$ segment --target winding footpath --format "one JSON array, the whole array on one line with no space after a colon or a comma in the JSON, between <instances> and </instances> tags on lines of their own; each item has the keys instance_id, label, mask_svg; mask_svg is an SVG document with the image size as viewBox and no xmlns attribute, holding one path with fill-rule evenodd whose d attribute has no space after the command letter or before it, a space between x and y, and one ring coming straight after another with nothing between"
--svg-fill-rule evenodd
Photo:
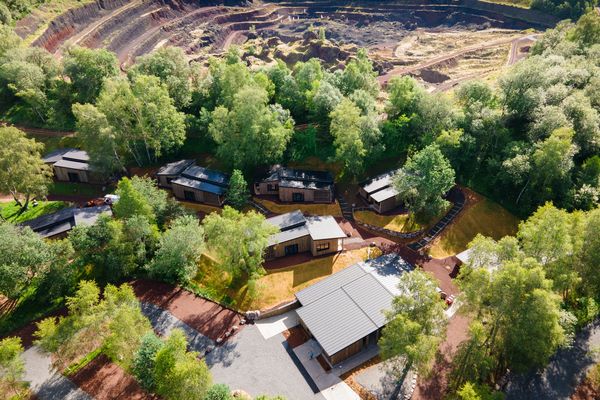
<instances>
[{"instance_id":1,"label":"winding footpath","mask_svg":"<svg viewBox=\"0 0 600 400\"><path fill-rule=\"evenodd\" d=\"M540 400L567 400L574 392L577 386L581 383L590 367L600 361L600 319L585 328L576 335L573 345L567 348L561 349L554 355L546 368L540 372L534 372L524 375L515 375L511 376L505 390L507 400L535 399Z\"/></svg>"}]
</instances>

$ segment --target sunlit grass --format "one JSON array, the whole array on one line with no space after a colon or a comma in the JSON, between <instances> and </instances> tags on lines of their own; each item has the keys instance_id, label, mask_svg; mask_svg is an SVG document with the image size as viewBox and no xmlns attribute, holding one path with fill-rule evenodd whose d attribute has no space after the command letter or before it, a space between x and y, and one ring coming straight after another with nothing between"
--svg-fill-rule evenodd
<instances>
[{"instance_id":1,"label":"sunlit grass","mask_svg":"<svg viewBox=\"0 0 600 400\"><path fill-rule=\"evenodd\" d=\"M412 232L423 228L423 226L416 222L412 216L412 214L384 215L378 214L373 211L356 211L354 214L355 219L361 222L371 225L399 232Z\"/></svg>"},{"instance_id":2,"label":"sunlit grass","mask_svg":"<svg viewBox=\"0 0 600 400\"><path fill-rule=\"evenodd\" d=\"M454 222L442 232L442 234L434 241L429 253L433 257L438 258L442 258L457 254L465 250L469 242L479 233L483 235L499 239L507 235L514 235L517 230L519 219L508 211L496 203L480 195L469 192L470 200L471 205L467 204L466 209L462 211Z\"/></svg>"},{"instance_id":3,"label":"sunlit grass","mask_svg":"<svg viewBox=\"0 0 600 400\"><path fill-rule=\"evenodd\" d=\"M27 210L20 213L20 208L15 201L4 203L0 203L0 214L2 218L10 222L19 223L34 219L35 218L58 211L68 205L68 203L60 201L40 201L35 208L31 202L30 202Z\"/></svg>"},{"instance_id":4,"label":"sunlit grass","mask_svg":"<svg viewBox=\"0 0 600 400\"><path fill-rule=\"evenodd\" d=\"M272 212L279 214L300 210L304 213L315 215L327 215L340 216L342 215L341 210L337 201L333 203L317 204L296 203L286 204L282 204L259 198L253 198L256 202L260 203Z\"/></svg>"}]
</instances>

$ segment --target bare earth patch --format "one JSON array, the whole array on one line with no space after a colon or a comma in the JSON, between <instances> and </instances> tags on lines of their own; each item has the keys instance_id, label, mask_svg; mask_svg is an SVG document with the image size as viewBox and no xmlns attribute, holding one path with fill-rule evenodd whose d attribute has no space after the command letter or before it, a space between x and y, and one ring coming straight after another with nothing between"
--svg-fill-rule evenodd
<instances>
[{"instance_id":1,"label":"bare earth patch","mask_svg":"<svg viewBox=\"0 0 600 400\"><path fill-rule=\"evenodd\" d=\"M97 400L127 399L136 400L151 400L158 399L157 396L147 393L139 384L135 379L120 367L111 361L104 355L100 355L83 368L69 378L78 386Z\"/></svg>"}]
</instances>

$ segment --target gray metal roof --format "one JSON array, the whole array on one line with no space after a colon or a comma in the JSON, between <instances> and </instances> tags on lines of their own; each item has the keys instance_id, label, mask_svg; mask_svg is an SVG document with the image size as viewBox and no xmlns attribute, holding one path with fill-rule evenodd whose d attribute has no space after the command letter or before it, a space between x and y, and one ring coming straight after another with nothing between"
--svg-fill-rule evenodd
<instances>
[{"instance_id":1,"label":"gray metal roof","mask_svg":"<svg viewBox=\"0 0 600 400\"><path fill-rule=\"evenodd\" d=\"M58 149L44 155L43 159L44 163L52 164L62 159L65 154L72 151L74 151L77 149L68 148L64 148L62 149Z\"/></svg>"},{"instance_id":2,"label":"gray metal roof","mask_svg":"<svg viewBox=\"0 0 600 400\"><path fill-rule=\"evenodd\" d=\"M66 168L69 169L76 170L87 171L91 169L89 164L86 162L73 161L69 160L63 158L63 159L60 160L54 163L54 167Z\"/></svg>"},{"instance_id":3,"label":"gray metal roof","mask_svg":"<svg viewBox=\"0 0 600 400\"><path fill-rule=\"evenodd\" d=\"M73 149L63 155L63 159L69 160L70 161L83 162L87 162L90 160L89 156L86 151L74 149Z\"/></svg>"},{"instance_id":4,"label":"gray metal roof","mask_svg":"<svg viewBox=\"0 0 600 400\"><path fill-rule=\"evenodd\" d=\"M110 206L106 205L84 208L75 208L71 207L63 209L51 214L44 215L21 224L23 226L27 226L43 237L52 237L66 232L70 230L75 226L79 225L84 226L94 224L100 215L105 214L112 214Z\"/></svg>"},{"instance_id":5,"label":"gray metal roof","mask_svg":"<svg viewBox=\"0 0 600 400\"><path fill-rule=\"evenodd\" d=\"M198 190L218 195L222 195L226 193L227 189L225 187L219 186L203 181L189 178L182 176L172 181L172 184L178 185L191 188Z\"/></svg>"},{"instance_id":6,"label":"gray metal roof","mask_svg":"<svg viewBox=\"0 0 600 400\"><path fill-rule=\"evenodd\" d=\"M346 293L341 290L338 290L330 293L321 299L322 301L305 306L297 310L298 315L328 355L332 355L343 349L349 345L377 330L377 327ZM324 313L323 304L327 304L327 309Z\"/></svg>"},{"instance_id":7,"label":"gray metal roof","mask_svg":"<svg viewBox=\"0 0 600 400\"><path fill-rule=\"evenodd\" d=\"M101 205L99 206L82 208L78 208L74 210L75 225L80 226L93 225L97 220L99 216L103 214L112 215L112 211L110 205Z\"/></svg>"},{"instance_id":8,"label":"gray metal roof","mask_svg":"<svg viewBox=\"0 0 600 400\"><path fill-rule=\"evenodd\" d=\"M308 229L313 240L320 240L340 238L345 238L346 236L345 232L341 228L333 216L313 216L307 218L307 223Z\"/></svg>"},{"instance_id":9,"label":"gray metal roof","mask_svg":"<svg viewBox=\"0 0 600 400\"><path fill-rule=\"evenodd\" d=\"M275 165L269 172L266 177L262 179L262 182L275 182L277 181L280 187L297 188L316 190L331 190L334 182L332 174L327 171L322 171L304 170L282 167Z\"/></svg>"},{"instance_id":10,"label":"gray metal roof","mask_svg":"<svg viewBox=\"0 0 600 400\"><path fill-rule=\"evenodd\" d=\"M332 184L320 182L297 180L283 179L279 181L279 187L294 188L316 190L331 190Z\"/></svg>"},{"instance_id":11,"label":"gray metal roof","mask_svg":"<svg viewBox=\"0 0 600 400\"><path fill-rule=\"evenodd\" d=\"M182 176L186 178L204 181L211 184L220 186L227 187L229 183L229 176L221 172L194 165L187 167L182 173Z\"/></svg>"},{"instance_id":12,"label":"gray metal roof","mask_svg":"<svg viewBox=\"0 0 600 400\"><path fill-rule=\"evenodd\" d=\"M412 266L396 254L388 254L375 259L355 264L297 293L296 296L302 305L297 311L300 318L328 355L332 355L375 331L385 325L385 318L384 311L390 309L394 296L398 294L397 284L402 273L412 270Z\"/></svg>"},{"instance_id":13,"label":"gray metal roof","mask_svg":"<svg viewBox=\"0 0 600 400\"><path fill-rule=\"evenodd\" d=\"M399 194L399 193L395 188L391 187L388 187L371 194L370 193L370 197L375 201L380 202L393 198Z\"/></svg>"},{"instance_id":14,"label":"gray metal roof","mask_svg":"<svg viewBox=\"0 0 600 400\"><path fill-rule=\"evenodd\" d=\"M277 227L282 231L300 226L306 224L307 220L306 219L300 210L295 210L295 211L276 216L266 219L266 223L267 222Z\"/></svg>"},{"instance_id":15,"label":"gray metal roof","mask_svg":"<svg viewBox=\"0 0 600 400\"><path fill-rule=\"evenodd\" d=\"M156 174L157 176L172 175L176 175L180 174L183 170L193 164L195 160L188 159L185 159L170 163L169 163L161 167Z\"/></svg>"},{"instance_id":16,"label":"gray metal roof","mask_svg":"<svg viewBox=\"0 0 600 400\"><path fill-rule=\"evenodd\" d=\"M297 227L278 232L270 236L268 242L270 246L286 242L292 240L297 239L304 236L308 236L310 234L307 225L302 225Z\"/></svg>"},{"instance_id":17,"label":"gray metal roof","mask_svg":"<svg viewBox=\"0 0 600 400\"><path fill-rule=\"evenodd\" d=\"M357 263L342 270L296 293L295 295L302 305L307 305L338 289L364 275L365 271L361 267L359 263Z\"/></svg>"},{"instance_id":18,"label":"gray metal roof","mask_svg":"<svg viewBox=\"0 0 600 400\"><path fill-rule=\"evenodd\" d=\"M375 177L370 180L366 182L361 186L366 193L370 194L387 187L391 185L393 176L396 174L397 170L393 170Z\"/></svg>"}]
</instances>

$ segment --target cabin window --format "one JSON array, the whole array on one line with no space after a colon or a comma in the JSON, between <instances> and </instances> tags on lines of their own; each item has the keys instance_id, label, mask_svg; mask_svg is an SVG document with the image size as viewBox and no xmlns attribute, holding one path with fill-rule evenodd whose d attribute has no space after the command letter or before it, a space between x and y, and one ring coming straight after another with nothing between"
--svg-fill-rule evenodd
<instances>
[{"instance_id":1,"label":"cabin window","mask_svg":"<svg viewBox=\"0 0 600 400\"><path fill-rule=\"evenodd\" d=\"M272 192L274 191L278 191L278 184L267 184L267 191Z\"/></svg>"},{"instance_id":2,"label":"cabin window","mask_svg":"<svg viewBox=\"0 0 600 400\"><path fill-rule=\"evenodd\" d=\"M316 245L316 249L318 252L321 251L329 250L330 248L330 243L328 242L324 242L326 243L320 243Z\"/></svg>"},{"instance_id":3,"label":"cabin window","mask_svg":"<svg viewBox=\"0 0 600 400\"><path fill-rule=\"evenodd\" d=\"M185 200L190 201L195 201L195 197L194 192L185 190L184 192L184 196Z\"/></svg>"}]
</instances>

